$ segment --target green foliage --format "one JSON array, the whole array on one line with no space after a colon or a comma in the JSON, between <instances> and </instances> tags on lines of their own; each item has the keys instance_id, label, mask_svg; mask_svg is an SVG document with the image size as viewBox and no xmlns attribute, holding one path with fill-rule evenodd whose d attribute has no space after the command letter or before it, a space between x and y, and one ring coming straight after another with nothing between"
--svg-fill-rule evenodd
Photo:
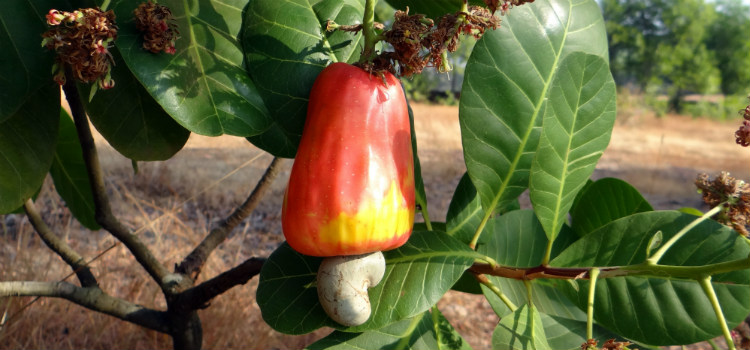
<instances>
[{"instance_id":1,"label":"green foliage","mask_svg":"<svg viewBox=\"0 0 750 350\"><path fill-rule=\"evenodd\" d=\"M8 118L0 124L0 213L9 213L21 206L25 201L37 192L52 164L54 157L60 119L59 112L59 87L49 82L27 97L22 105Z\"/></svg>"},{"instance_id":2,"label":"green foliage","mask_svg":"<svg viewBox=\"0 0 750 350\"><path fill-rule=\"evenodd\" d=\"M723 91L739 91L748 80L741 66L727 63L740 59L735 50L708 44L710 36L719 38L729 46L746 48L747 42L730 36L748 23L732 3L721 1L715 6L693 0L676 5L665 0L637 1L603 0L603 15L594 0L539 0L512 9L498 30L487 31L475 46L465 44L452 63L465 76L458 104L466 172L456 188L444 223L430 221L419 159L415 157L416 200L426 222L415 224L415 232L404 246L384 253L388 265L382 282L368 291L374 313L363 326L343 327L327 317L317 298L316 273L322 258L303 256L282 243L268 258L260 272L257 301L265 321L277 331L301 335L326 326L337 330L308 348L465 349L469 346L434 305L450 288L484 295L501 320L492 337L493 347L501 349L579 349L590 328L597 339L619 337L660 345L680 345L711 338L725 331L716 311L733 327L750 313L750 246L729 227L685 213L655 211L634 187L618 179L589 180L614 126L616 91L610 67L619 81L633 81L651 89L671 88L678 98L686 91L708 92L720 85L716 62L724 62L737 79L721 74ZM329 18L340 24L361 23L365 1L238 0L185 2L162 0L174 13L181 32L175 56L145 52L131 18L133 2L116 0L111 4L119 19L120 35L113 50L115 90L98 91L91 101L83 101L90 120L117 151L135 160L164 160L179 152L190 133L242 136L275 156L294 157L304 125L308 95L319 72L331 62L354 62L360 57L362 34L324 31ZM37 192L48 171L68 208L83 225L96 230L91 188L73 122L59 110L59 88L51 82L49 55L37 49L46 11L25 0L13 2L0 16L0 43L19 50L6 50L1 57L0 79L18 84L0 93L0 214L14 211ZM379 19L387 19L395 7L435 16L459 9L460 1L393 0L377 9ZM745 104L743 96L728 98L715 110L696 103L701 114L735 113ZM412 101L428 95L426 76L403 81ZM519 197L527 189L534 210L520 210ZM594 267L602 272L595 286L588 280ZM731 23L724 36L713 20ZM710 276L712 283L704 290L697 281ZM653 251L666 252L660 259L649 259ZM417 139L413 132L412 148L417 155ZM686 226L696 223L677 241ZM87 97L88 86L77 87Z\"/></svg>"}]
</instances>

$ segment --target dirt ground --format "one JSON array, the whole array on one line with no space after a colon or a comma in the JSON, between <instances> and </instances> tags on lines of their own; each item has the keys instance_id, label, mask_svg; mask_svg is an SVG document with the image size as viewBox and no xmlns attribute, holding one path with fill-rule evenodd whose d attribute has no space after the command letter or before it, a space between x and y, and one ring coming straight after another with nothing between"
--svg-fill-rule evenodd
<instances>
[{"instance_id":1,"label":"dirt ground","mask_svg":"<svg viewBox=\"0 0 750 350\"><path fill-rule=\"evenodd\" d=\"M174 266L210 229L212 224L229 214L234 207L243 201L272 158L241 138L227 137L212 138L192 135L185 148L167 162L140 163L138 174L134 173L129 161L112 150L98 137L100 153L115 211L123 214L122 220L132 227L147 227L149 240L161 248L165 266ZM620 113L610 145L598 165L593 178L618 177L634 185L658 209L673 209L688 206L704 209L692 183L698 173L705 172L712 176L724 170L739 178L750 179L750 150L735 145L733 134L740 122L723 122L672 115L659 118L645 111L631 110ZM414 105L415 124L431 219L443 222L454 189L464 171L457 107ZM203 313L206 348L240 348L249 344L262 348L301 348L326 335L328 331L320 331L308 336L281 336L262 323L257 306L252 302L256 284L256 278L245 286L239 287L220 297ZM231 236L208 269L220 272L251 256L267 256L282 240L280 221L281 200L292 162L286 161L284 170L258 208ZM474 349L489 349L492 332L498 320L483 297L450 291L438 304L439 308ZM72 223L59 202L43 191L39 201L49 209L48 219L65 227L65 234L86 256L93 256L112 243L105 233L90 235ZM19 238L24 228L29 241L35 238L22 216L0 216L0 243L10 239L18 247L30 243ZM67 328L59 327L64 330L66 343L45 343L51 329L41 329L39 342L22 342L17 334L10 348L99 348L95 343L72 343ZM90 312L81 310L80 337L86 337L83 322L91 322L93 328L111 330L114 338L122 333L120 321L105 317L103 321L92 317ZM119 247L109 254L113 262L100 262L104 275L133 268L128 253ZM18 266L24 257L38 266L39 253L1 244L0 258L12 256L11 261ZM67 274L65 265L47 252L49 263L58 267L43 269L47 280ZM30 326L39 323L34 317L68 311L50 311L39 304L39 313L28 312ZM169 347L169 342L159 335L149 335L153 343L145 343L147 348ZM128 293L139 295L152 293L138 283ZM106 290L116 291L122 288L122 278L114 279ZM118 343L125 348L144 347L142 340ZM13 333L0 334L0 350L6 341L14 339ZM4 275L0 270L0 279L24 279L23 275ZM132 279L146 278L136 267ZM41 271L29 263L30 275ZM56 310L67 310L68 304L61 302ZM19 321L16 331L26 327ZM102 322L112 322L113 326L102 326ZM155 308L161 306L150 297ZM123 290L123 297L132 297ZM34 245L44 249L38 241Z\"/></svg>"}]
</instances>

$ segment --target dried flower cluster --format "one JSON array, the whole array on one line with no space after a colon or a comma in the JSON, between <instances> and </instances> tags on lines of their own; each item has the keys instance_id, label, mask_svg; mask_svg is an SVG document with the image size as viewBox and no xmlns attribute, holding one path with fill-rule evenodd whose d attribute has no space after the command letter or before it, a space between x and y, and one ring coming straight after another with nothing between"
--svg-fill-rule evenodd
<instances>
[{"instance_id":1,"label":"dried flower cluster","mask_svg":"<svg viewBox=\"0 0 750 350\"><path fill-rule=\"evenodd\" d=\"M629 342L617 342L613 339L609 339L603 344L601 348L597 348L598 341L594 339L588 339L587 342L582 344L581 347L582 350L623 350L628 349L627 346L632 344Z\"/></svg>"},{"instance_id":2,"label":"dried flower cluster","mask_svg":"<svg viewBox=\"0 0 750 350\"><path fill-rule=\"evenodd\" d=\"M726 172L722 172L714 180L710 180L707 174L699 174L695 182L704 202L712 207L723 204L725 208L716 216L716 220L732 227L737 232L747 237L750 237L747 226L750 222L750 185L741 180L737 180Z\"/></svg>"},{"instance_id":3,"label":"dried flower cluster","mask_svg":"<svg viewBox=\"0 0 750 350\"><path fill-rule=\"evenodd\" d=\"M53 68L54 78L61 85L65 83L65 66L70 67L73 77L82 82L87 83L97 81L100 87L104 89L112 88L114 84L110 73L113 62L112 56L108 49L116 38L118 29L115 23L115 15L111 10L106 12L93 8L87 8L70 12L60 11L53 9L46 14L47 22L52 28L43 34L42 45L48 49L56 51L56 62Z\"/></svg>"},{"instance_id":4,"label":"dried flower cluster","mask_svg":"<svg viewBox=\"0 0 750 350\"><path fill-rule=\"evenodd\" d=\"M149 1L139 5L134 11L136 28L143 33L143 48L153 53L158 53L162 51L174 55L176 51L175 42L179 37L179 32L171 11L168 7Z\"/></svg>"},{"instance_id":5,"label":"dried flower cluster","mask_svg":"<svg viewBox=\"0 0 750 350\"><path fill-rule=\"evenodd\" d=\"M743 114L743 118L745 119L739 129L735 133L736 143L744 147L750 146L750 104L741 112Z\"/></svg>"},{"instance_id":6,"label":"dried flower cluster","mask_svg":"<svg viewBox=\"0 0 750 350\"><path fill-rule=\"evenodd\" d=\"M382 24L378 24L376 28L380 33L380 38L392 46L394 51L381 52L374 56L371 61L360 65L366 70L372 72L379 72L388 71L406 77L421 73L425 67L435 67L441 72L446 72L452 70L446 60L448 52L454 52L458 47L460 35L471 35L477 38L481 37L487 29L496 29L500 24L500 19L493 14L499 9L503 15L507 13L511 7L535 1L533 0L485 0L487 8L476 6L470 6L459 12L448 14L440 18L437 23L421 14L409 15L408 8L404 11L397 11L394 15L394 22L389 30L382 31ZM336 29L353 32L357 32L362 29L361 25L339 25L329 21L327 27L328 31Z\"/></svg>"}]
</instances>

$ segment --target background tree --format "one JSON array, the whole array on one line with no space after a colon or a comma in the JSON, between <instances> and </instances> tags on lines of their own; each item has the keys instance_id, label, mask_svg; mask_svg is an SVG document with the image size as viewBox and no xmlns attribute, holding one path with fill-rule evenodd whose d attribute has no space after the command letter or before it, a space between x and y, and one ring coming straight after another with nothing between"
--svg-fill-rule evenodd
<instances>
[{"instance_id":1,"label":"background tree","mask_svg":"<svg viewBox=\"0 0 750 350\"><path fill-rule=\"evenodd\" d=\"M714 4L716 9L716 19L709 28L709 32L705 39L707 49L714 53L715 61L720 70L721 82L721 91L725 94L747 94L750 90L750 34L750 7L739 0L719 0Z\"/></svg>"}]
</instances>

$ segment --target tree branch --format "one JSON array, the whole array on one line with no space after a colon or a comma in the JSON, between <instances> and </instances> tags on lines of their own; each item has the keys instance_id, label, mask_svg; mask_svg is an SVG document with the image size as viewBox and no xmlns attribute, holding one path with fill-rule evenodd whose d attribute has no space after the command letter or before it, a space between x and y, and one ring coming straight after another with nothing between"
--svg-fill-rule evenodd
<instances>
[{"instance_id":1,"label":"tree branch","mask_svg":"<svg viewBox=\"0 0 750 350\"><path fill-rule=\"evenodd\" d=\"M178 295L176 305L183 310L195 310L205 308L210 301L215 297L238 285L243 285L259 273L266 259L253 257L245 261L241 264L217 276L183 292Z\"/></svg>"},{"instance_id":2,"label":"tree branch","mask_svg":"<svg viewBox=\"0 0 750 350\"><path fill-rule=\"evenodd\" d=\"M215 227L210 232L204 239L180 264L175 267L176 272L189 276L194 280L197 278L203 265L216 247L226 240L230 232L250 214L255 208L259 204L260 200L268 189L279 172L283 159L279 158L274 158L269 165L254 189L244 203L237 208L233 213Z\"/></svg>"},{"instance_id":3,"label":"tree branch","mask_svg":"<svg viewBox=\"0 0 750 350\"><path fill-rule=\"evenodd\" d=\"M158 261L144 243L114 216L111 209L95 144L74 78L68 67L66 72L67 78L63 88L71 110L75 124L93 194L95 207L95 216L97 223L123 243L130 251L139 263L160 286L164 292L169 293L169 284L165 281L169 273L165 266Z\"/></svg>"},{"instance_id":4,"label":"tree branch","mask_svg":"<svg viewBox=\"0 0 750 350\"><path fill-rule=\"evenodd\" d=\"M24 209L30 222L40 237L48 247L63 259L73 270L83 287L93 287L98 285L97 281L83 257L75 251L63 240L56 236L43 220L32 199L28 199L24 204Z\"/></svg>"},{"instance_id":5,"label":"tree branch","mask_svg":"<svg viewBox=\"0 0 750 350\"><path fill-rule=\"evenodd\" d=\"M169 333L167 313L147 308L106 294L99 287L78 287L68 282L47 282L11 281L9 282L0 282L0 297L19 296L33 296L62 298L89 309L99 312L163 333Z\"/></svg>"}]
</instances>

